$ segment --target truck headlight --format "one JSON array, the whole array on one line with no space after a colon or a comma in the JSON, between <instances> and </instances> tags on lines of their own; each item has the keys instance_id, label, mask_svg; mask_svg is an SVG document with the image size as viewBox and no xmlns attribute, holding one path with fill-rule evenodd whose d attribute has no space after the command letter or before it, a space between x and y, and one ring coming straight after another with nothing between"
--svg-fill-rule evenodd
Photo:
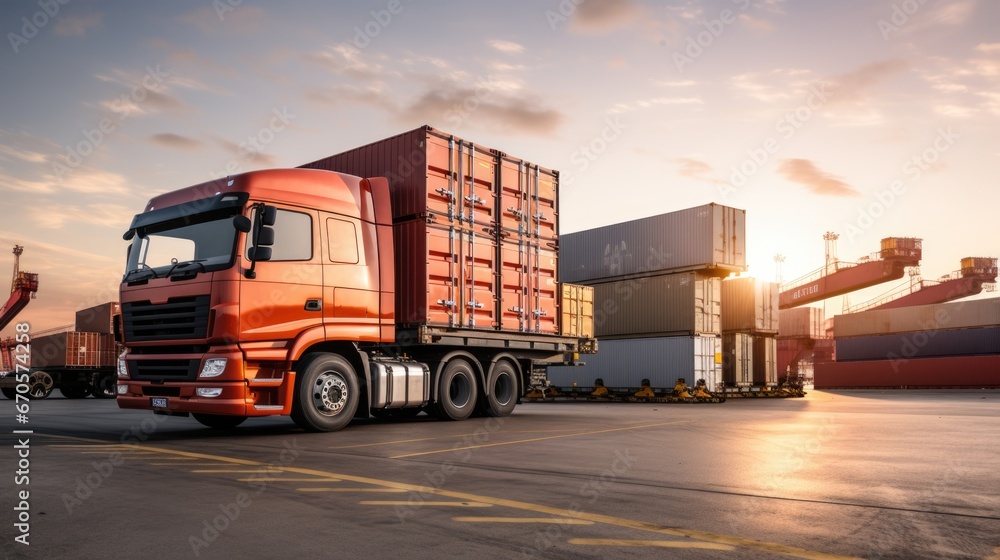
<instances>
[{"instance_id":1,"label":"truck headlight","mask_svg":"<svg viewBox=\"0 0 1000 560\"><path fill-rule=\"evenodd\" d=\"M118 357L117 374L119 378L128 378L128 374L126 362L124 358L124 353Z\"/></svg>"},{"instance_id":2,"label":"truck headlight","mask_svg":"<svg viewBox=\"0 0 1000 560\"><path fill-rule=\"evenodd\" d=\"M226 366L227 360L226 358L211 358L206 360L199 376L205 378L216 377L220 375L224 372Z\"/></svg>"},{"instance_id":3,"label":"truck headlight","mask_svg":"<svg viewBox=\"0 0 1000 560\"><path fill-rule=\"evenodd\" d=\"M203 397L212 398L217 397L221 395L223 390L222 388L197 388L196 392L198 397Z\"/></svg>"}]
</instances>

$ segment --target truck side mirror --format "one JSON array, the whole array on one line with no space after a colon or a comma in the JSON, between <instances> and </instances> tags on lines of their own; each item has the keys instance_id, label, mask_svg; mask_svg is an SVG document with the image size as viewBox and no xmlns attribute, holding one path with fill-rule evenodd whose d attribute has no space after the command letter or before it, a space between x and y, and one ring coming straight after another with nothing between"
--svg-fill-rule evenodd
<instances>
[{"instance_id":1,"label":"truck side mirror","mask_svg":"<svg viewBox=\"0 0 1000 560\"><path fill-rule=\"evenodd\" d=\"M261 261L270 261L272 254L272 247L255 246L250 248L248 252L248 257L253 263Z\"/></svg>"},{"instance_id":2,"label":"truck side mirror","mask_svg":"<svg viewBox=\"0 0 1000 560\"><path fill-rule=\"evenodd\" d=\"M245 273L246 278L256 278L255 267L257 262L269 261L272 257L272 246L275 240L275 233L272 227L276 222L277 212L276 208L259 203L254 208L256 220L252 224L252 246L248 249L247 257L251 262L251 266Z\"/></svg>"},{"instance_id":3,"label":"truck side mirror","mask_svg":"<svg viewBox=\"0 0 1000 560\"><path fill-rule=\"evenodd\" d=\"M239 215L234 217L233 222L234 228L239 232L246 233L251 231L252 225L251 220L245 216Z\"/></svg>"},{"instance_id":4,"label":"truck side mirror","mask_svg":"<svg viewBox=\"0 0 1000 560\"><path fill-rule=\"evenodd\" d=\"M261 215L261 221L264 226L272 226L276 224L277 209L272 206L264 206Z\"/></svg>"}]
</instances>

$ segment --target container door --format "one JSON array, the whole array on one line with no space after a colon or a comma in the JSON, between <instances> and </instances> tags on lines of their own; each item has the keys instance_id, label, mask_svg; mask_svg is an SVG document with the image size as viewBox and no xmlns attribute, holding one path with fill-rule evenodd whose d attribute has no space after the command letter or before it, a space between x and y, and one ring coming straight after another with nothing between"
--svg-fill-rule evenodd
<instances>
[{"instance_id":1,"label":"container door","mask_svg":"<svg viewBox=\"0 0 1000 560\"><path fill-rule=\"evenodd\" d=\"M530 218L529 230L532 236L537 239L554 240L558 238L557 225L557 205L558 181L554 173L541 169L537 166L531 166L528 173Z\"/></svg>"},{"instance_id":2,"label":"container door","mask_svg":"<svg viewBox=\"0 0 1000 560\"><path fill-rule=\"evenodd\" d=\"M529 276L528 247L519 236L513 235L500 243L501 273L500 278L501 298L500 313L502 329L522 332L527 330L527 319L530 312L528 300L528 280Z\"/></svg>"},{"instance_id":3,"label":"container door","mask_svg":"<svg viewBox=\"0 0 1000 560\"><path fill-rule=\"evenodd\" d=\"M557 333L558 313L557 254L554 250L532 242L529 246L529 304L530 308L529 321L529 331L539 333Z\"/></svg>"},{"instance_id":4,"label":"container door","mask_svg":"<svg viewBox=\"0 0 1000 560\"><path fill-rule=\"evenodd\" d=\"M497 257L496 241L490 236L477 234L474 230L460 230L455 233L459 236L460 246L460 298L461 325L469 328L486 329L494 329L498 327L496 282L494 265Z\"/></svg>"},{"instance_id":5,"label":"container door","mask_svg":"<svg viewBox=\"0 0 1000 560\"><path fill-rule=\"evenodd\" d=\"M500 163L500 202L500 225L503 231L513 237L519 237L528 235L528 220L529 210L527 202L527 177L524 163L520 160L516 160L504 157Z\"/></svg>"}]
</instances>

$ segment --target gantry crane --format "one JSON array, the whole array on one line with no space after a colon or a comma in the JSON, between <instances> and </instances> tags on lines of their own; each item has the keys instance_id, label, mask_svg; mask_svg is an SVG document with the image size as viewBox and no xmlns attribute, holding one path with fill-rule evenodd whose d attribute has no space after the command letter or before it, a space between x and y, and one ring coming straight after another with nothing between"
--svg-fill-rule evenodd
<instances>
[{"instance_id":1,"label":"gantry crane","mask_svg":"<svg viewBox=\"0 0 1000 560\"><path fill-rule=\"evenodd\" d=\"M873 299L849 308L846 312L851 313L877 309L886 309L949 302L981 293L984 289L992 291L995 287L998 274L997 258L968 257L961 259L961 268L936 280L925 280L917 278L908 286L902 289Z\"/></svg>"},{"instance_id":2,"label":"gantry crane","mask_svg":"<svg viewBox=\"0 0 1000 560\"><path fill-rule=\"evenodd\" d=\"M24 308L35 295L38 289L38 274L20 271L19 259L23 252L23 246L15 245L13 252L15 258L14 263L10 297L0 310L0 330L6 327Z\"/></svg>"}]
</instances>

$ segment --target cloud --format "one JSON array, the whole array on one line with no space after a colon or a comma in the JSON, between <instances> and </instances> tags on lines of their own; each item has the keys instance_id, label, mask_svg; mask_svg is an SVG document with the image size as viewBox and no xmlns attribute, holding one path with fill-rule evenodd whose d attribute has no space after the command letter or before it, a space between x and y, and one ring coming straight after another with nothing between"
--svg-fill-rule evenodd
<instances>
[{"instance_id":1,"label":"cloud","mask_svg":"<svg viewBox=\"0 0 1000 560\"><path fill-rule=\"evenodd\" d=\"M488 89L443 87L430 90L418 98L398 115L401 119L433 123L447 122L453 129L469 119L479 120L489 124L491 129L504 133L522 133L550 137L566 121L566 115L555 109L545 107L542 101L523 96L509 97L501 93L488 93Z\"/></svg>"},{"instance_id":2,"label":"cloud","mask_svg":"<svg viewBox=\"0 0 1000 560\"><path fill-rule=\"evenodd\" d=\"M101 102L99 106L118 115L132 116L164 111L178 112L188 109L187 105L169 92L173 76L171 72L163 70L158 66L148 66L143 74L129 72L119 69L112 69L108 72L94 75L98 80L117 84L123 87L123 91L115 97ZM181 80L180 83L190 85L190 81Z\"/></svg>"},{"instance_id":3,"label":"cloud","mask_svg":"<svg viewBox=\"0 0 1000 560\"><path fill-rule=\"evenodd\" d=\"M201 146L202 142L195 139L172 133L160 133L150 136L149 140L155 144L165 147L183 150L193 150Z\"/></svg>"},{"instance_id":4,"label":"cloud","mask_svg":"<svg viewBox=\"0 0 1000 560\"><path fill-rule=\"evenodd\" d=\"M379 64L365 61L361 51L348 45L334 45L321 52L304 54L303 56L306 61L326 68L338 74L342 74L369 79L381 78L384 68Z\"/></svg>"},{"instance_id":5,"label":"cloud","mask_svg":"<svg viewBox=\"0 0 1000 560\"><path fill-rule=\"evenodd\" d=\"M49 154L60 149L58 145L47 139L39 137L23 131L16 132L0 128L0 160L12 161L16 160L29 163L44 163L48 161Z\"/></svg>"},{"instance_id":6,"label":"cloud","mask_svg":"<svg viewBox=\"0 0 1000 560\"><path fill-rule=\"evenodd\" d=\"M744 13L739 16L740 21L752 29L763 32L769 32L775 30L775 24L767 19L759 18L747 13Z\"/></svg>"},{"instance_id":7,"label":"cloud","mask_svg":"<svg viewBox=\"0 0 1000 560\"><path fill-rule=\"evenodd\" d=\"M508 41L498 40L492 40L487 42L492 48L503 53L514 54L521 54L525 51L525 47L520 44Z\"/></svg>"},{"instance_id":8,"label":"cloud","mask_svg":"<svg viewBox=\"0 0 1000 560\"><path fill-rule=\"evenodd\" d=\"M763 72L749 72L730 77L730 84L737 92L766 103L784 102L794 99L798 99L804 96L815 77L810 70L793 68L778 68Z\"/></svg>"},{"instance_id":9,"label":"cloud","mask_svg":"<svg viewBox=\"0 0 1000 560\"><path fill-rule=\"evenodd\" d=\"M671 160L679 166L677 171L679 175L700 181L715 184L726 184L726 181L711 177L715 170L711 165L704 161L692 158L678 158Z\"/></svg>"},{"instance_id":10,"label":"cloud","mask_svg":"<svg viewBox=\"0 0 1000 560\"><path fill-rule=\"evenodd\" d=\"M850 185L842 181L837 177L818 168L812 161L805 159L784 159L778 166L777 171L790 181L806 186L812 193L825 196L860 196L860 192Z\"/></svg>"},{"instance_id":11,"label":"cloud","mask_svg":"<svg viewBox=\"0 0 1000 560\"><path fill-rule=\"evenodd\" d=\"M60 229L69 224L85 224L125 231L135 214L135 210L125 206L116 204L89 204L84 206L40 205L33 207L30 211L32 218L32 222L40 227L50 229Z\"/></svg>"},{"instance_id":12,"label":"cloud","mask_svg":"<svg viewBox=\"0 0 1000 560\"><path fill-rule=\"evenodd\" d=\"M272 167L277 167L278 159L276 156L238 144L220 137L214 137L215 142L234 156L234 158L263 168Z\"/></svg>"},{"instance_id":13,"label":"cloud","mask_svg":"<svg viewBox=\"0 0 1000 560\"><path fill-rule=\"evenodd\" d=\"M132 195L137 189L134 181L128 180L120 174L83 165L76 168L70 168L66 174L60 177L47 169L36 174L11 175L0 171L0 191L23 192L42 194L54 194L70 192L96 196L100 195L119 196ZM62 158L56 160L63 165Z\"/></svg>"},{"instance_id":14,"label":"cloud","mask_svg":"<svg viewBox=\"0 0 1000 560\"><path fill-rule=\"evenodd\" d=\"M78 15L68 14L60 16L54 29L55 34L61 36L83 36L90 30L102 27L103 14L95 13L84 15Z\"/></svg>"},{"instance_id":15,"label":"cloud","mask_svg":"<svg viewBox=\"0 0 1000 560\"><path fill-rule=\"evenodd\" d=\"M876 86L892 77L909 69L909 65L903 60L895 59L869 64L847 73L831 78L829 87L830 95L829 103L833 105L842 104L854 104L868 100Z\"/></svg>"},{"instance_id":16,"label":"cloud","mask_svg":"<svg viewBox=\"0 0 1000 560\"><path fill-rule=\"evenodd\" d=\"M576 32L587 34L605 34L621 28L637 20L643 14L643 9L631 0L586 0L578 4L570 22L569 29Z\"/></svg>"},{"instance_id":17,"label":"cloud","mask_svg":"<svg viewBox=\"0 0 1000 560\"><path fill-rule=\"evenodd\" d=\"M628 112L659 106L682 105L699 105L704 104L703 99L696 97L658 97L649 99L639 100L631 102L620 102L613 105L609 112L614 114L618 114Z\"/></svg>"}]
</instances>

